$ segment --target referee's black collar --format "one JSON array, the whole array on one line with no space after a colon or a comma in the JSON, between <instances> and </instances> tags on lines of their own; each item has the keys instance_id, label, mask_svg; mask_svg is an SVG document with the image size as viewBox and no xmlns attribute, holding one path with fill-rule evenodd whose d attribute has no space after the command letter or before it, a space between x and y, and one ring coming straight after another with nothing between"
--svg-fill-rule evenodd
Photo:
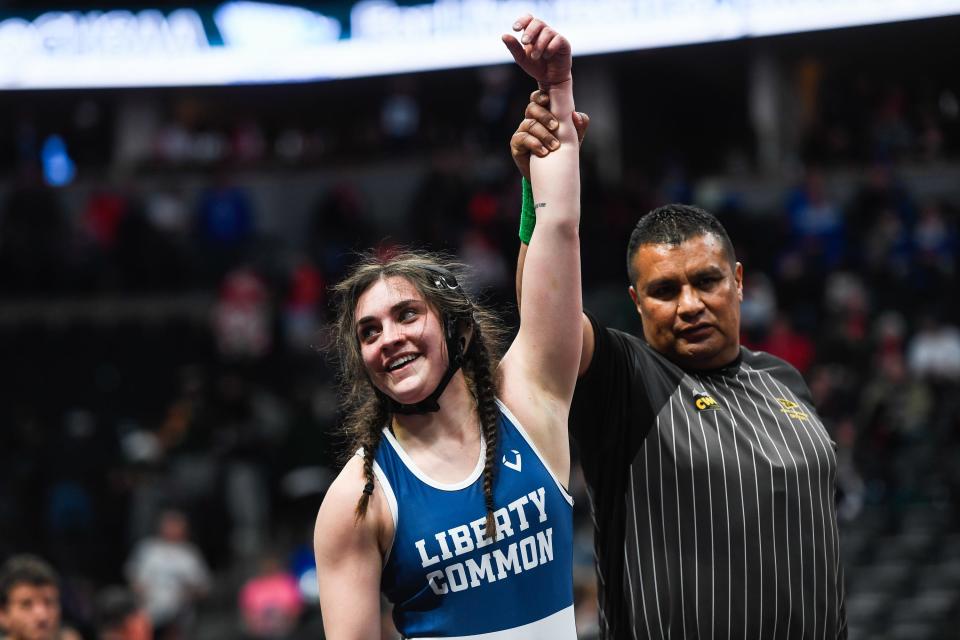
<instances>
[{"instance_id":1,"label":"referee's black collar","mask_svg":"<svg viewBox=\"0 0 960 640\"><path fill-rule=\"evenodd\" d=\"M698 375L719 375L731 377L735 377L740 371L745 349L741 344L738 353L735 359L729 363L717 368L707 369L687 370Z\"/></svg>"},{"instance_id":2,"label":"referee's black collar","mask_svg":"<svg viewBox=\"0 0 960 640\"><path fill-rule=\"evenodd\" d=\"M736 358L727 364L717 368L697 369L685 367L653 348L644 338L642 334L636 337L644 347L661 359L684 373L696 375L720 375L730 377L734 377L739 374L744 357L748 350L742 345L739 346L739 350Z\"/></svg>"},{"instance_id":3,"label":"referee's black collar","mask_svg":"<svg viewBox=\"0 0 960 640\"><path fill-rule=\"evenodd\" d=\"M718 373L722 375L727 375L734 376L738 374L740 370L745 350L744 346L740 346L738 350L737 357L731 362L718 370Z\"/></svg>"}]
</instances>

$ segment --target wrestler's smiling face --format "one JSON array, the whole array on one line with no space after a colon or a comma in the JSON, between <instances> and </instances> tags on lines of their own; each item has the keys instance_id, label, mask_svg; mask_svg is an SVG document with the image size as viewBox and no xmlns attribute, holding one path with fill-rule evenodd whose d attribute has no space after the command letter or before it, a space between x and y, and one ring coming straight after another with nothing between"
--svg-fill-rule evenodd
<instances>
[{"instance_id":1,"label":"wrestler's smiling face","mask_svg":"<svg viewBox=\"0 0 960 640\"><path fill-rule=\"evenodd\" d=\"M356 332L364 365L374 385L382 392L402 404L414 404L426 398L439 384L447 367L447 358L442 325L435 310L406 278L398 275L378 279L360 295L356 308Z\"/></svg>"}]
</instances>

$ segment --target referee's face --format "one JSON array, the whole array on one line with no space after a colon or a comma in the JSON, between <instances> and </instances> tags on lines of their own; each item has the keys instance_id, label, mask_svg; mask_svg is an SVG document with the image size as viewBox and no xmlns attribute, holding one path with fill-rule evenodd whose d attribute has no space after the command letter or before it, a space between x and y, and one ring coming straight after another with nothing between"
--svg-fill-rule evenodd
<instances>
[{"instance_id":1,"label":"referee's face","mask_svg":"<svg viewBox=\"0 0 960 640\"><path fill-rule=\"evenodd\" d=\"M655 349L682 367L693 369L709 369L721 367L733 361L739 352L740 306L742 299L742 267L740 263L732 264L721 240L709 233L686 240L679 245L663 244L646 244L639 247L632 260L638 280L630 290L631 296L641 317L645 339Z\"/></svg>"}]
</instances>

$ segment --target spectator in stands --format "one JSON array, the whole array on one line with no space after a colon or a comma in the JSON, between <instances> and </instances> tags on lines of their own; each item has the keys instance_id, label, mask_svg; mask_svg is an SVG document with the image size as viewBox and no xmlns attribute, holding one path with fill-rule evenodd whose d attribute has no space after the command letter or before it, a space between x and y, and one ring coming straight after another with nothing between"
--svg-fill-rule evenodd
<instances>
[{"instance_id":1,"label":"spectator in stands","mask_svg":"<svg viewBox=\"0 0 960 640\"><path fill-rule=\"evenodd\" d=\"M229 271L224 278L220 290L219 299L213 313L213 328L220 354L226 359L258 359L271 351L272 345L270 294L263 280L253 269L246 267L239 267Z\"/></svg>"},{"instance_id":2,"label":"spectator in stands","mask_svg":"<svg viewBox=\"0 0 960 640\"><path fill-rule=\"evenodd\" d=\"M752 339L762 335L769 331L777 312L777 292L774 284L766 274L760 271L744 276L744 298L741 308L741 327L746 336Z\"/></svg>"},{"instance_id":3,"label":"spectator in stands","mask_svg":"<svg viewBox=\"0 0 960 640\"><path fill-rule=\"evenodd\" d=\"M130 582L143 599L159 640L178 640L188 637L194 615L194 603L208 593L211 581L210 573L205 560L196 547L189 541L189 526L187 518L182 512L172 509L161 513L157 536L140 541L135 547L126 568Z\"/></svg>"},{"instance_id":4,"label":"spectator in stands","mask_svg":"<svg viewBox=\"0 0 960 640\"><path fill-rule=\"evenodd\" d=\"M846 208L846 220L848 228L858 230L858 233L851 233L847 239L851 242L850 253L858 256L867 282L881 306L896 308L903 303L903 294L909 291L907 281L910 251L910 229L916 214L912 195L903 183L898 179L890 165L877 162L866 171L866 179Z\"/></svg>"},{"instance_id":5,"label":"spectator in stands","mask_svg":"<svg viewBox=\"0 0 960 640\"><path fill-rule=\"evenodd\" d=\"M307 239L307 247L311 255L325 275L331 280L338 280L345 271L350 251L356 249L374 244L382 233L376 221L372 219L365 205L363 196L353 184L341 183L334 186L320 196L311 211Z\"/></svg>"},{"instance_id":6,"label":"spectator in stands","mask_svg":"<svg viewBox=\"0 0 960 640\"><path fill-rule=\"evenodd\" d=\"M927 316L922 320L920 329L910 342L908 349L908 367L915 376L948 382L960 382L960 331L955 326L944 324L933 316Z\"/></svg>"},{"instance_id":7,"label":"spectator in stands","mask_svg":"<svg viewBox=\"0 0 960 640\"><path fill-rule=\"evenodd\" d=\"M317 340L322 324L321 311L323 307L325 286L323 274L312 261L306 258L300 258L291 268L288 278L288 291L283 311L284 334L287 347L292 353L312 355L315 351Z\"/></svg>"},{"instance_id":8,"label":"spectator in stands","mask_svg":"<svg viewBox=\"0 0 960 640\"><path fill-rule=\"evenodd\" d=\"M207 266L210 275L219 276L231 267L239 263L254 239L256 227L252 202L247 192L232 183L228 173L222 169L217 175L213 184L201 193L198 205L197 229L201 247L206 252Z\"/></svg>"},{"instance_id":9,"label":"spectator in stands","mask_svg":"<svg viewBox=\"0 0 960 640\"><path fill-rule=\"evenodd\" d=\"M815 354L813 342L806 334L795 329L788 315L781 313L775 317L765 338L756 348L785 360L796 368L802 373L806 373L814 360Z\"/></svg>"},{"instance_id":10,"label":"spectator in stands","mask_svg":"<svg viewBox=\"0 0 960 640\"><path fill-rule=\"evenodd\" d=\"M938 200L929 200L921 207L916 225L912 228L911 246L913 250L910 284L917 289L917 298L921 300L937 297L939 292L952 286L956 269L955 260L959 241L956 227L949 218Z\"/></svg>"},{"instance_id":11,"label":"spectator in stands","mask_svg":"<svg viewBox=\"0 0 960 640\"><path fill-rule=\"evenodd\" d=\"M872 484L876 496L891 499L897 504L912 496L917 489L918 470L929 466L931 426L936 402L931 387L920 378L909 376L901 354L889 353L877 359L873 374L866 382L858 398L857 426L858 436L858 457L862 471Z\"/></svg>"},{"instance_id":12,"label":"spectator in stands","mask_svg":"<svg viewBox=\"0 0 960 640\"><path fill-rule=\"evenodd\" d=\"M33 555L23 554L10 557L0 568L0 635L6 640L81 640L76 631L61 626L61 615L59 577L53 568L45 561Z\"/></svg>"},{"instance_id":13,"label":"spectator in stands","mask_svg":"<svg viewBox=\"0 0 960 640\"><path fill-rule=\"evenodd\" d=\"M97 640L153 640L153 627L147 612L141 605L135 594L128 588L121 586L108 586L98 594L95 605L95 612Z\"/></svg>"},{"instance_id":14,"label":"spectator in stands","mask_svg":"<svg viewBox=\"0 0 960 640\"><path fill-rule=\"evenodd\" d=\"M835 268L842 261L846 244L843 211L828 193L822 173L817 168L811 167L807 171L803 184L790 194L786 206L794 249L800 252L808 262L812 260L821 269Z\"/></svg>"},{"instance_id":15,"label":"spectator in stands","mask_svg":"<svg viewBox=\"0 0 960 640\"><path fill-rule=\"evenodd\" d=\"M823 305L827 319L817 337L817 353L829 354L830 361L857 370L866 370L870 363L869 319L872 307L871 294L875 293L865 285L858 273L838 271L831 274L821 286L823 290Z\"/></svg>"},{"instance_id":16,"label":"spectator in stands","mask_svg":"<svg viewBox=\"0 0 960 640\"><path fill-rule=\"evenodd\" d=\"M247 638L254 640L279 640L288 637L296 628L303 610L303 599L295 577L290 571L284 569L278 557L272 553L266 553L262 559L259 573L248 580L241 589L239 597L239 605Z\"/></svg>"}]
</instances>

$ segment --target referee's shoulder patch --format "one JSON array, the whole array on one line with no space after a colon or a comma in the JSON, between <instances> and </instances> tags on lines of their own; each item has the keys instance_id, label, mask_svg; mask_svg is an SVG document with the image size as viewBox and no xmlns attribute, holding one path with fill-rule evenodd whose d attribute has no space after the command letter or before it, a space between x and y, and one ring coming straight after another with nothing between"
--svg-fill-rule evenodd
<instances>
[{"instance_id":1,"label":"referee's shoulder patch","mask_svg":"<svg viewBox=\"0 0 960 640\"><path fill-rule=\"evenodd\" d=\"M693 397L693 405L697 411L720 411L720 406L714 398L704 391L699 391L695 390Z\"/></svg>"}]
</instances>

